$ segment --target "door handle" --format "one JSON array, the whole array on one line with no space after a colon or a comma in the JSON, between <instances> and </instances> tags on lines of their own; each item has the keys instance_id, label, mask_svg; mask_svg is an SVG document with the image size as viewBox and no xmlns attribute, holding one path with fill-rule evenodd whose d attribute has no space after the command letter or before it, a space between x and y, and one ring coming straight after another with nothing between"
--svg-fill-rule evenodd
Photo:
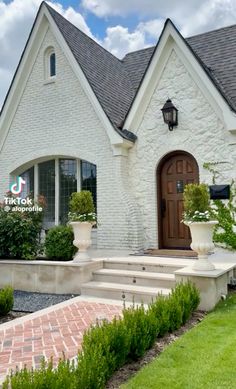
<instances>
[{"instance_id":1,"label":"door handle","mask_svg":"<svg viewBox=\"0 0 236 389\"><path fill-rule=\"evenodd\" d=\"M166 200L165 199L161 199L161 216L164 217L165 216L166 208Z\"/></svg>"}]
</instances>

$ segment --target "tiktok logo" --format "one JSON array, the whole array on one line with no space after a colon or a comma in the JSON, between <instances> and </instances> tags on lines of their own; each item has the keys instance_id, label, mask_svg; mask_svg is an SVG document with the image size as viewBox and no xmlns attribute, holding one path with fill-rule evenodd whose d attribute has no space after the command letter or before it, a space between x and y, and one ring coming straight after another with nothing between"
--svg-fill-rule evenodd
<instances>
[{"instance_id":1,"label":"tiktok logo","mask_svg":"<svg viewBox=\"0 0 236 389\"><path fill-rule=\"evenodd\" d=\"M16 195L21 193L23 188L23 185L27 183L26 182L22 177L18 176L16 179L16 182L11 185L10 184L10 189L11 193L15 194Z\"/></svg>"}]
</instances>

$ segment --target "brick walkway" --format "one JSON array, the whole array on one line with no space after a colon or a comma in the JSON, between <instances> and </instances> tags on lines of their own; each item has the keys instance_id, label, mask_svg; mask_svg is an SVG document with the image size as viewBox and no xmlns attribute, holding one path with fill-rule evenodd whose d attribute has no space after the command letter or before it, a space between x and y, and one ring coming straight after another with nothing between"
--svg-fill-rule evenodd
<instances>
[{"instance_id":1,"label":"brick walkway","mask_svg":"<svg viewBox=\"0 0 236 389\"><path fill-rule=\"evenodd\" d=\"M43 356L48 360L52 355L55 363L56 363L64 351L66 358L72 358L76 356L81 344L84 331L97 320L106 319L110 320L115 316L119 316L122 311L122 306L108 303L103 303L88 301L81 301L79 297L70 300L16 320L0 325L0 383L8 373L17 366L21 369L25 365L36 368L40 365L40 361Z\"/></svg>"}]
</instances>

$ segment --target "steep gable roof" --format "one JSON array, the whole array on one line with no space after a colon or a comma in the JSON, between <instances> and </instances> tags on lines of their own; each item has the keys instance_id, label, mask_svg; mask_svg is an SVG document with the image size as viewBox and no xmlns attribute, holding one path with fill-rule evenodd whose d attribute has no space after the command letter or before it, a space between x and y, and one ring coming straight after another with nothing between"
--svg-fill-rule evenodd
<instances>
[{"instance_id":1,"label":"steep gable roof","mask_svg":"<svg viewBox=\"0 0 236 389\"><path fill-rule=\"evenodd\" d=\"M236 25L235 25L208 32L184 39L197 59L213 82L232 110L236 112L236 29ZM148 67L156 46L153 46L145 49L129 53L123 58L123 62L126 69L129 74L133 87L137 92L143 77Z\"/></svg>"},{"instance_id":2,"label":"steep gable roof","mask_svg":"<svg viewBox=\"0 0 236 389\"><path fill-rule=\"evenodd\" d=\"M134 90L133 88L127 72L121 61L77 28L63 17L47 4L46 5L50 13L71 50L75 58L80 66L99 101L105 112L112 123L115 127L119 128L123 119L134 97Z\"/></svg>"}]
</instances>

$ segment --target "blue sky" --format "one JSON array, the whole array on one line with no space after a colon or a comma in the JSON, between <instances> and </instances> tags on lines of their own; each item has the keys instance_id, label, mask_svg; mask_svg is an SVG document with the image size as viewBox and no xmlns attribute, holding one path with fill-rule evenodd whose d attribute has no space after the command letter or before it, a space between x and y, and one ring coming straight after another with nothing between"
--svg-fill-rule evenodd
<instances>
[{"instance_id":1,"label":"blue sky","mask_svg":"<svg viewBox=\"0 0 236 389\"><path fill-rule=\"evenodd\" d=\"M71 6L78 12L82 13L84 16L88 25L89 25L94 35L103 40L106 35L106 29L110 26L122 25L129 28L129 30L134 30L140 21L144 21L148 20L149 16L142 14L137 13L139 12L131 12L127 15L108 15L105 17L98 17L93 13L86 10L84 8L80 1L76 0L61 0L60 3L66 8Z\"/></svg>"},{"instance_id":2,"label":"blue sky","mask_svg":"<svg viewBox=\"0 0 236 389\"><path fill-rule=\"evenodd\" d=\"M128 52L138 50L156 43L164 24L165 18L170 18L184 36L189 36L232 24L236 22L236 0L108 0L51 0L47 2L79 28L121 59ZM0 0L0 108L8 89L41 1L42 0Z\"/></svg>"}]
</instances>

